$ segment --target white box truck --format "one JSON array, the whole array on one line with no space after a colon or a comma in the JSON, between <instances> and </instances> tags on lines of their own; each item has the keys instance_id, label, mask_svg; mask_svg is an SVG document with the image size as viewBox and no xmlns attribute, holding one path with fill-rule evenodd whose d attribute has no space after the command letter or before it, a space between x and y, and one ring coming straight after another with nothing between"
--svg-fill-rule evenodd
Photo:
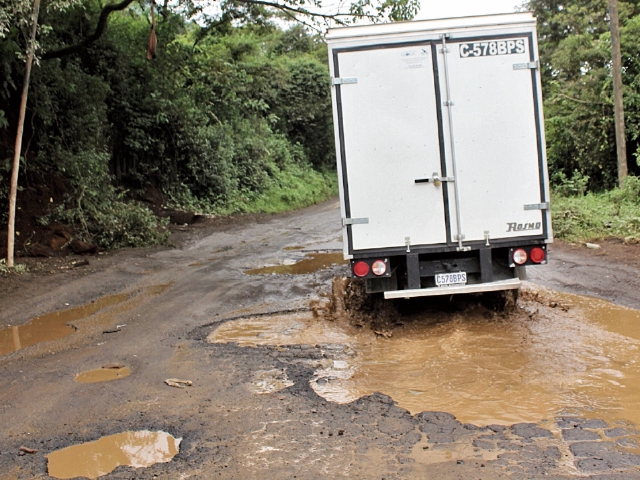
<instances>
[{"instance_id":1,"label":"white box truck","mask_svg":"<svg viewBox=\"0 0 640 480\"><path fill-rule=\"evenodd\" d=\"M331 81L345 259L350 259L353 276L365 279L368 292L384 292L385 299L518 289L526 266L545 264L552 234L535 17L530 13L508 14L393 23L330 29L327 36Z\"/></svg>"}]
</instances>

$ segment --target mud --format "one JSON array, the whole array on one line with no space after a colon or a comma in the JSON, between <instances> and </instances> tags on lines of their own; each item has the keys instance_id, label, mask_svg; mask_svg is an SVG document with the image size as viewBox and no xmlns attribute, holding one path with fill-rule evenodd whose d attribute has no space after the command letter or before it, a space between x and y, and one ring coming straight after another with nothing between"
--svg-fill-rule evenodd
<instances>
[{"instance_id":1,"label":"mud","mask_svg":"<svg viewBox=\"0 0 640 480\"><path fill-rule=\"evenodd\" d=\"M294 345L318 346L323 353L328 345L337 345L343 354L330 360L309 362L315 372L310 386L321 396L330 401L345 403L379 392L389 395L402 407L415 414L427 410L438 410L452 412L460 421L480 425L540 422L568 410L577 411L588 418L595 416L611 424L627 421L640 425L640 315L640 311L615 306L609 302L530 287L526 289L516 311L508 314L495 312L478 303L469 302L464 309L454 312L432 308L416 312L400 314L389 336L354 327L348 313L343 318L319 319L308 313L243 318L223 324L207 337L210 343L234 343L240 346L271 345L275 346Z\"/></svg>"},{"instance_id":2,"label":"mud","mask_svg":"<svg viewBox=\"0 0 640 480\"><path fill-rule=\"evenodd\" d=\"M79 373L75 376L74 381L81 383L96 383L117 380L127 377L131 374L131 369L124 366L119 366L115 367L103 367L99 369L91 370Z\"/></svg>"},{"instance_id":3,"label":"mud","mask_svg":"<svg viewBox=\"0 0 640 480\"><path fill-rule=\"evenodd\" d=\"M89 318L95 318L94 326L108 328L101 333L117 333L125 324L118 324L118 317L151 297L161 295L171 284L161 284L148 286L132 291L102 297L81 306L55 312L37 317L22 325L8 327L0 330L0 357L15 352L43 343L58 341L72 335L79 330L79 326L84 324Z\"/></svg>"},{"instance_id":4,"label":"mud","mask_svg":"<svg viewBox=\"0 0 640 480\"><path fill-rule=\"evenodd\" d=\"M271 274L282 275L299 275L313 273L317 271L328 267L347 263L343 257L343 253L314 253L306 255L304 259L292 264L288 264L263 267L263 268L247 270L245 273L249 275L267 275Z\"/></svg>"},{"instance_id":5,"label":"mud","mask_svg":"<svg viewBox=\"0 0 640 480\"><path fill-rule=\"evenodd\" d=\"M35 318L24 325L8 327L0 330L0 356L43 342L61 339L72 334L76 330L68 323L86 318L105 308L125 302L131 295L127 293L103 297L94 302L82 306L55 312Z\"/></svg>"},{"instance_id":6,"label":"mud","mask_svg":"<svg viewBox=\"0 0 640 480\"><path fill-rule=\"evenodd\" d=\"M178 452L181 438L177 439L165 432L135 431L122 433L104 437L96 441L72 446L47 455L49 475L55 478L64 479L83 477L94 479L112 472L116 467L124 465L136 468L148 467L157 463L169 462Z\"/></svg>"},{"instance_id":7,"label":"mud","mask_svg":"<svg viewBox=\"0 0 640 480\"><path fill-rule=\"evenodd\" d=\"M116 293L130 293L128 300L71 323L78 331L61 339L38 344L0 357L0 426L0 478L14 480L47 478L47 454L127 431L164 431L183 439L173 460L141 468L119 465L105 479L243 478L532 479L640 479L639 433L626 392L635 389L634 317L606 305L595 305L590 317L590 300L535 288L523 293L515 311L504 310L498 298L444 298L429 303L409 301L370 303L353 292L351 301L335 302L331 282L347 272L344 264L330 265L305 275L244 275L245 269L265 265L292 265L305 254L284 248L304 245L303 252L340 252L340 210L334 201L305 210L277 216L254 216L211 224L207 221L174 231L174 249L132 249L90 257L90 266L63 270L62 259L42 261L46 272L0 279L0 325L19 326L64 304L79 305ZM596 252L551 245L550 265L529 271L537 283L576 293L588 293L639 309L640 270L623 256L615 263L607 242ZM90 368L115 362L129 367L135 373L118 381L82 384L72 381L81 365ZM524 396L527 389L531 396L552 401L549 414L545 405L511 406L508 395ZM235 321L246 322L233 339L211 344L205 339L216 331L231 335ZM164 379L188 379L194 386L181 389L168 387ZM149 294L149 285L169 285L157 294ZM271 325L250 323L274 317ZM354 400L343 404L348 393Z\"/></svg>"}]
</instances>

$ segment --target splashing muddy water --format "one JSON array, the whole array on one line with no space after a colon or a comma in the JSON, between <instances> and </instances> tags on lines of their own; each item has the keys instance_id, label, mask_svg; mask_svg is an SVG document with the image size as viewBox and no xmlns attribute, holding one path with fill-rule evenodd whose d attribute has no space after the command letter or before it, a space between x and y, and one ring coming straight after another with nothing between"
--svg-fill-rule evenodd
<instances>
[{"instance_id":1,"label":"splashing muddy water","mask_svg":"<svg viewBox=\"0 0 640 480\"><path fill-rule=\"evenodd\" d=\"M249 275L279 274L289 274L296 275L313 273L319 270L335 265L343 264L347 262L344 258L343 253L316 253L308 254L301 260L295 263L275 266L269 266L257 269L247 270L245 273Z\"/></svg>"},{"instance_id":2,"label":"splashing muddy water","mask_svg":"<svg viewBox=\"0 0 640 480\"><path fill-rule=\"evenodd\" d=\"M47 455L48 463L48 474L53 477L63 479L82 477L93 479L109 473L119 466L124 465L136 468L147 467L157 463L167 463L178 453L181 439L161 431L153 432L144 430L126 432L105 437L95 441L68 447Z\"/></svg>"},{"instance_id":3,"label":"splashing muddy water","mask_svg":"<svg viewBox=\"0 0 640 480\"><path fill-rule=\"evenodd\" d=\"M333 360L314 366L316 375L310 384L318 394L329 400L344 403L378 391L386 394L413 413L424 411L448 411L461 421L482 425L542 421L564 411L576 411L583 415L614 423L622 420L640 424L640 311L619 307L605 301L539 290L534 300L520 300L518 311L508 316L497 315L479 306L458 313L442 312L424 312L405 316L390 338L381 338L364 329L355 329L344 321L329 322L306 314L245 318L223 324L210 334L208 341L215 343L237 342L240 346L310 344L322 349L324 344L343 344L356 354L328 356ZM568 308L556 307L559 302Z\"/></svg>"}]
</instances>

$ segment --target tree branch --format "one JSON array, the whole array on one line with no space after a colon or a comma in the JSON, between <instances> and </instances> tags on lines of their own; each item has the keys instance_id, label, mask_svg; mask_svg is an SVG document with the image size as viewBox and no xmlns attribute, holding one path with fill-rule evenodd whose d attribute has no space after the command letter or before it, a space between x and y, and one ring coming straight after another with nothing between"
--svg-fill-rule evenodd
<instances>
[{"instance_id":1,"label":"tree branch","mask_svg":"<svg viewBox=\"0 0 640 480\"><path fill-rule=\"evenodd\" d=\"M345 24L337 17L351 17L354 15L347 13L325 14L313 12L302 8L296 8L283 4L262 0L236 0L241 3L254 4L266 6L303 15L333 20L340 24ZM377 19L377 17L373 15L365 15L361 18Z\"/></svg>"},{"instance_id":2,"label":"tree branch","mask_svg":"<svg viewBox=\"0 0 640 480\"><path fill-rule=\"evenodd\" d=\"M49 52L44 53L41 60L46 60L54 58L60 58L77 52L88 45L98 40L102 35L106 29L109 15L113 12L123 10L129 6L135 0L123 0L122 2L105 6L102 10L94 33L78 44Z\"/></svg>"},{"instance_id":3,"label":"tree branch","mask_svg":"<svg viewBox=\"0 0 640 480\"><path fill-rule=\"evenodd\" d=\"M600 105L607 106L608 104L601 102L596 102L583 100L568 96L568 95L561 93L559 93L555 95L578 103L590 105Z\"/></svg>"}]
</instances>

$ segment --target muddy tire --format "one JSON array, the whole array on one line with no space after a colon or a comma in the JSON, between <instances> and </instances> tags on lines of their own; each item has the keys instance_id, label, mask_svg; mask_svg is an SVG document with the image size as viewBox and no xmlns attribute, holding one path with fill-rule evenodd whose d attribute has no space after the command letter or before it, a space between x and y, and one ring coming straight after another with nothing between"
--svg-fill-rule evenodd
<instances>
[{"instance_id":1,"label":"muddy tire","mask_svg":"<svg viewBox=\"0 0 640 480\"><path fill-rule=\"evenodd\" d=\"M519 294L519 289L512 289L514 290L509 290L494 292L486 292L481 295L481 303L487 308L496 312L510 312L516 308Z\"/></svg>"}]
</instances>

